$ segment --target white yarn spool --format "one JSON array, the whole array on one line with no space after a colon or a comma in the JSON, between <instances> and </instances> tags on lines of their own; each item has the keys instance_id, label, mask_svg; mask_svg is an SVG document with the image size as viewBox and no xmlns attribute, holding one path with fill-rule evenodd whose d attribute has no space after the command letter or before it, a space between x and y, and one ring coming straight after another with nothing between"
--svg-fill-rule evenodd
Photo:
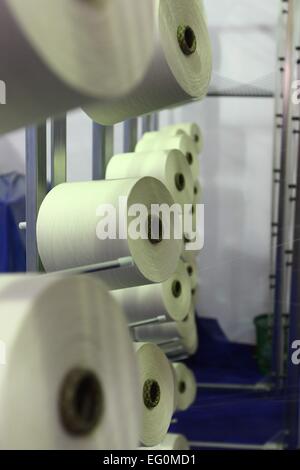
<instances>
[{"instance_id":1,"label":"white yarn spool","mask_svg":"<svg viewBox=\"0 0 300 470\"><path fill-rule=\"evenodd\" d=\"M25 0L2 0L0 7L0 34L1 48L0 52L1 74L0 79L5 82L7 90L6 106L0 106L0 132L4 132L44 120L48 117L88 103L95 99L101 99L108 103L113 98L117 98L124 95L143 78L153 54L154 14L152 6L149 2L137 2L133 0Z\"/></svg>"},{"instance_id":2,"label":"white yarn spool","mask_svg":"<svg viewBox=\"0 0 300 470\"><path fill-rule=\"evenodd\" d=\"M190 137L185 134L180 134L174 137L170 137L164 133L156 132L149 132L144 134L141 140L137 144L135 150L137 152L168 150L176 149L181 151L185 155L191 169L192 175L194 179L198 178L199 172L199 159L197 153L196 147L193 141Z\"/></svg>"},{"instance_id":3,"label":"white yarn spool","mask_svg":"<svg viewBox=\"0 0 300 470\"><path fill-rule=\"evenodd\" d=\"M196 204L200 204L202 203L203 193L202 186L199 180L200 179L197 179L194 184L194 197L193 202Z\"/></svg>"},{"instance_id":4,"label":"white yarn spool","mask_svg":"<svg viewBox=\"0 0 300 470\"><path fill-rule=\"evenodd\" d=\"M198 153L201 153L203 149L203 137L202 132L199 126L195 123L181 123L179 124L175 124L167 126L163 128L162 128L160 132L165 133L171 136L175 136L182 133L186 133L188 136L192 138L196 146Z\"/></svg>"},{"instance_id":5,"label":"white yarn spool","mask_svg":"<svg viewBox=\"0 0 300 470\"><path fill-rule=\"evenodd\" d=\"M210 42L202 5L198 0L146 0L152 6L157 18L155 32L153 39L154 47L154 55L143 80L125 97L112 103L95 103L84 108L93 120L101 124L112 124L138 115L147 114L156 110L184 103L194 99L201 99L206 95L211 77L212 60Z\"/></svg>"},{"instance_id":6,"label":"white yarn spool","mask_svg":"<svg viewBox=\"0 0 300 470\"><path fill-rule=\"evenodd\" d=\"M190 280L191 290L195 289L198 283L198 269L197 260L194 258L188 261L185 261L185 267Z\"/></svg>"},{"instance_id":7,"label":"white yarn spool","mask_svg":"<svg viewBox=\"0 0 300 470\"><path fill-rule=\"evenodd\" d=\"M190 448L187 440L185 436L178 434L174 434L168 433L164 439L159 445L152 447L140 447L139 450L146 450L149 452L154 450L157 451L165 451L174 450L179 451L186 450L190 450Z\"/></svg>"},{"instance_id":8,"label":"white yarn spool","mask_svg":"<svg viewBox=\"0 0 300 470\"><path fill-rule=\"evenodd\" d=\"M180 260L175 272L168 280L163 283L135 287L111 291L114 298L118 301L125 313L129 323L133 323L162 316L166 316L166 320L181 321L186 317L189 311L191 303L191 288L189 275L184 262Z\"/></svg>"},{"instance_id":9,"label":"white yarn spool","mask_svg":"<svg viewBox=\"0 0 300 470\"><path fill-rule=\"evenodd\" d=\"M6 364L0 367L0 449L82 449L135 449L138 442L139 430L139 410L136 405L138 397L138 379L135 358L128 332L120 307L111 297L102 283L87 277L66 277L39 275L3 275L0 284L0 339L5 344Z\"/></svg>"},{"instance_id":10,"label":"white yarn spool","mask_svg":"<svg viewBox=\"0 0 300 470\"><path fill-rule=\"evenodd\" d=\"M135 337L138 341L150 341L158 344L165 353L169 356L178 355L178 353L186 353L190 355L195 354L198 347L198 336L195 318L194 306L191 303L189 312L187 316L183 321L177 322L169 322L158 324L147 325L136 327L134 331Z\"/></svg>"},{"instance_id":11,"label":"white yarn spool","mask_svg":"<svg viewBox=\"0 0 300 470\"><path fill-rule=\"evenodd\" d=\"M111 289L115 289L156 282L162 282L168 279L176 269L182 247L182 241L174 239L174 229L172 220L170 230L170 239L153 240L150 235L147 239L135 239L126 231L124 240L119 237L119 230L126 220L129 229L131 220L136 219L128 214L128 209L137 203L145 205L150 215L151 204L164 204L171 206L174 202L169 192L161 182L151 177L147 177L140 179L126 179L60 184L48 193L41 206L37 221L37 237L39 253L43 264L46 271L55 271L114 260L119 258L131 256L134 262L133 266L99 272L99 277L104 280ZM108 203L117 216L115 238L99 239L97 232L103 230L97 227L99 221L106 220L97 216L99 208L104 209ZM120 196L124 198L123 203L119 208ZM152 225L147 218L147 225Z\"/></svg>"},{"instance_id":12,"label":"white yarn spool","mask_svg":"<svg viewBox=\"0 0 300 470\"><path fill-rule=\"evenodd\" d=\"M178 410L183 411L187 410L194 402L196 398L197 390L197 385L195 377L193 373L185 364L181 363L173 363L172 366L174 370L175 374L175 400Z\"/></svg>"},{"instance_id":13,"label":"white yarn spool","mask_svg":"<svg viewBox=\"0 0 300 470\"><path fill-rule=\"evenodd\" d=\"M165 184L174 199L175 203L183 204L191 204L194 198L193 189L193 179L189 165L184 156L179 150L166 150L164 151L150 152L132 153L122 154L114 156L109 162L106 171L106 179L130 178L135 177L151 176L156 178Z\"/></svg>"},{"instance_id":14,"label":"white yarn spool","mask_svg":"<svg viewBox=\"0 0 300 470\"><path fill-rule=\"evenodd\" d=\"M156 345L149 343L134 343L138 365L140 384L140 400L136 404L141 403L142 409L142 429L140 438L140 442L146 446L154 446L160 443L164 439L170 425L173 412L174 398L174 380L171 366L164 353Z\"/></svg>"}]
</instances>

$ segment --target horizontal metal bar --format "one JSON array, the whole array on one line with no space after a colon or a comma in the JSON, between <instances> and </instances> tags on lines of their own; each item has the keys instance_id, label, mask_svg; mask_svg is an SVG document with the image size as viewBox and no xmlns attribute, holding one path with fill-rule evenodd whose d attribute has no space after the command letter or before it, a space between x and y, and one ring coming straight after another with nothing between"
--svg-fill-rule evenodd
<instances>
[{"instance_id":1,"label":"horizontal metal bar","mask_svg":"<svg viewBox=\"0 0 300 470\"><path fill-rule=\"evenodd\" d=\"M177 355L175 351L174 357L172 354L172 350L171 352L167 352L166 354L172 362L177 362L187 360L189 357L189 355L185 353L186 354L181 354Z\"/></svg>"},{"instance_id":2,"label":"horizontal metal bar","mask_svg":"<svg viewBox=\"0 0 300 470\"><path fill-rule=\"evenodd\" d=\"M254 384L237 384L215 383L197 383L197 388L210 389L232 390L258 391L256 392L266 391L270 391L274 388L271 384L267 383L259 383L261 382Z\"/></svg>"},{"instance_id":3,"label":"horizontal metal bar","mask_svg":"<svg viewBox=\"0 0 300 470\"><path fill-rule=\"evenodd\" d=\"M173 345L175 342L175 344L179 342L180 342L180 337L175 337L173 338L168 340L160 341L162 342L157 342L156 344L161 347L164 346Z\"/></svg>"},{"instance_id":4,"label":"horizontal metal bar","mask_svg":"<svg viewBox=\"0 0 300 470\"><path fill-rule=\"evenodd\" d=\"M134 266L134 263L132 257L126 257L97 264L88 265L76 268L72 268L64 270L52 272L46 275L55 275L59 274L66 275L88 274L90 274L102 271L121 268L122 267L127 267Z\"/></svg>"},{"instance_id":5,"label":"horizontal metal bar","mask_svg":"<svg viewBox=\"0 0 300 470\"><path fill-rule=\"evenodd\" d=\"M239 98L273 98L275 97L274 93L267 93L269 92L258 94L245 94L241 92L242 93L232 93L228 92L228 93L219 91L221 92L210 92L205 96L210 97L220 97Z\"/></svg>"},{"instance_id":6,"label":"horizontal metal bar","mask_svg":"<svg viewBox=\"0 0 300 470\"><path fill-rule=\"evenodd\" d=\"M166 316L162 315L163 316L159 316L148 319L143 320L127 324L129 328L134 328L142 326L144 326L155 323L161 323L166 321Z\"/></svg>"},{"instance_id":7,"label":"horizontal metal bar","mask_svg":"<svg viewBox=\"0 0 300 470\"><path fill-rule=\"evenodd\" d=\"M182 345L180 346L175 347L172 349L168 350L164 350L164 351L167 356L172 362L176 362L187 359L189 357L186 352L183 346Z\"/></svg>"},{"instance_id":8,"label":"horizontal metal bar","mask_svg":"<svg viewBox=\"0 0 300 470\"><path fill-rule=\"evenodd\" d=\"M206 448L222 449L251 450L284 450L284 444L280 443L273 443L269 442L265 444L259 445L261 444L248 444L228 443L216 442L194 441L190 441L189 444L192 447L201 448L199 447Z\"/></svg>"}]
</instances>

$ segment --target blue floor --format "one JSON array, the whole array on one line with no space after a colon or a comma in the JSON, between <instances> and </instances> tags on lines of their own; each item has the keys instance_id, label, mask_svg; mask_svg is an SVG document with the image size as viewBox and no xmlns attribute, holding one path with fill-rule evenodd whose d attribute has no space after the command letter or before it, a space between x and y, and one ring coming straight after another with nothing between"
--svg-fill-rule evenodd
<instances>
[{"instance_id":1,"label":"blue floor","mask_svg":"<svg viewBox=\"0 0 300 470\"><path fill-rule=\"evenodd\" d=\"M253 444L264 444L283 429L284 421L284 402L281 396L272 392L262 392L227 390L198 389L197 400L189 410L176 414L177 423L172 425L171 431L182 433L191 441L196 441ZM216 321L209 319L199 319L198 323L199 337L199 349L197 355L186 362L192 368L199 382L254 384L263 379L258 370L252 346L230 343L220 329Z\"/></svg>"}]
</instances>

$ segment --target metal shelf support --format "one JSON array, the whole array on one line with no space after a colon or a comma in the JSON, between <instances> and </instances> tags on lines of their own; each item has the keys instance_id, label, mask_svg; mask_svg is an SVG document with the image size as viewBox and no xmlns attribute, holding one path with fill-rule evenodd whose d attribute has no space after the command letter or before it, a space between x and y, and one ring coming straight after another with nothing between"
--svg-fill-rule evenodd
<instances>
[{"instance_id":1,"label":"metal shelf support","mask_svg":"<svg viewBox=\"0 0 300 470\"><path fill-rule=\"evenodd\" d=\"M46 122L36 127L30 127L26 129L26 266L28 272L35 272L40 270L41 266L38 254L36 234L36 222L39 208L47 192L46 159L47 155L46 134Z\"/></svg>"},{"instance_id":2,"label":"metal shelf support","mask_svg":"<svg viewBox=\"0 0 300 470\"><path fill-rule=\"evenodd\" d=\"M103 126L94 122L93 121L92 142L92 179L97 180L104 179L105 175L106 167L108 162L113 155L114 149L114 131L113 126Z\"/></svg>"}]
</instances>

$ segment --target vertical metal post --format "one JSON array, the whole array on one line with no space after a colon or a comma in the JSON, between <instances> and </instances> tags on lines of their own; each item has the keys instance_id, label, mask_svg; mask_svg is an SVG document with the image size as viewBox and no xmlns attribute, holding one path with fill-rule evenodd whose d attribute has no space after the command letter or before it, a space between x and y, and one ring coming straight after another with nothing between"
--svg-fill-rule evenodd
<instances>
[{"instance_id":1,"label":"vertical metal post","mask_svg":"<svg viewBox=\"0 0 300 470\"><path fill-rule=\"evenodd\" d=\"M36 235L36 221L40 205L47 192L46 159L46 123L35 127L30 127L26 129L26 259L27 271L32 272L40 271L41 266L38 254Z\"/></svg>"},{"instance_id":2,"label":"vertical metal post","mask_svg":"<svg viewBox=\"0 0 300 470\"><path fill-rule=\"evenodd\" d=\"M285 60L285 52L284 48L286 40L286 15L282 13L282 6L280 1L280 11L277 32L277 61L276 66L277 70L276 77L276 85L274 109L274 129L273 134L274 138L273 145L273 169L272 173L271 218L270 262L270 274L269 278L270 286L270 314L274 314L274 292L276 281L276 254L278 219L279 187L281 170L280 163L280 153L282 137L283 102L283 95L282 90L283 84L282 73ZM270 328L273 328L273 315L270 319Z\"/></svg>"},{"instance_id":3,"label":"vertical metal post","mask_svg":"<svg viewBox=\"0 0 300 470\"><path fill-rule=\"evenodd\" d=\"M93 121L92 150L92 179L95 180L104 179L105 175L106 167L108 162L113 155L114 149L114 130L113 126L103 126L94 122Z\"/></svg>"},{"instance_id":4,"label":"vertical metal post","mask_svg":"<svg viewBox=\"0 0 300 470\"><path fill-rule=\"evenodd\" d=\"M142 118L142 134L143 134L150 131L151 129L151 115L147 115Z\"/></svg>"},{"instance_id":5,"label":"vertical metal post","mask_svg":"<svg viewBox=\"0 0 300 470\"><path fill-rule=\"evenodd\" d=\"M286 397L288 409L289 448L295 449L300 447L300 411L299 407L300 393L300 365L293 364L292 359L292 354L296 351L292 349L293 341L300 341L300 140L299 138L298 152L297 187L295 205L295 217L294 236L293 257L292 280L291 294L290 311L290 326L289 343L288 366L288 376L286 392Z\"/></svg>"},{"instance_id":6,"label":"vertical metal post","mask_svg":"<svg viewBox=\"0 0 300 470\"><path fill-rule=\"evenodd\" d=\"M290 191L290 201L292 205L293 213L293 229L291 249L292 257L292 263L290 301L290 324L288 344L288 373L286 387L287 419L288 439L288 447L291 449L300 449L300 365L292 362L293 356L296 351L293 347L294 344L299 349L300 333L300 109L298 104L294 103L294 111L291 119L293 126L293 135L297 142L295 163L292 169L291 179L289 187ZM298 37L295 38L297 42L295 47L296 55L295 61L297 66L295 67L296 73L295 80L300 80L300 37L298 31ZM300 22L300 4L296 3L294 13L294 20L296 24Z\"/></svg>"},{"instance_id":7,"label":"vertical metal post","mask_svg":"<svg viewBox=\"0 0 300 470\"><path fill-rule=\"evenodd\" d=\"M152 115L152 129L153 131L157 131L159 128L159 113L157 112Z\"/></svg>"},{"instance_id":8,"label":"vertical metal post","mask_svg":"<svg viewBox=\"0 0 300 470\"><path fill-rule=\"evenodd\" d=\"M127 153L134 152L137 141L137 129L138 121L137 117L132 119L126 120L124 123L124 153Z\"/></svg>"},{"instance_id":9,"label":"vertical metal post","mask_svg":"<svg viewBox=\"0 0 300 470\"><path fill-rule=\"evenodd\" d=\"M286 312L286 296L287 292L286 279L286 214L287 180L290 131L290 110L292 83L293 57L293 37L294 31L293 24L293 0L288 2L288 12L287 39L285 51L285 63L283 75L283 107L282 130L282 136L280 156L280 174L279 193L278 216L278 229L276 253L276 282L274 300L274 320L273 343L273 362L272 367L277 386L281 386L284 373L284 352L283 329L283 316Z\"/></svg>"},{"instance_id":10,"label":"vertical metal post","mask_svg":"<svg viewBox=\"0 0 300 470\"><path fill-rule=\"evenodd\" d=\"M67 119L65 114L64 116L57 118L51 120L51 187L55 186L66 181L67 177L67 150L66 146L67 132Z\"/></svg>"}]
</instances>

